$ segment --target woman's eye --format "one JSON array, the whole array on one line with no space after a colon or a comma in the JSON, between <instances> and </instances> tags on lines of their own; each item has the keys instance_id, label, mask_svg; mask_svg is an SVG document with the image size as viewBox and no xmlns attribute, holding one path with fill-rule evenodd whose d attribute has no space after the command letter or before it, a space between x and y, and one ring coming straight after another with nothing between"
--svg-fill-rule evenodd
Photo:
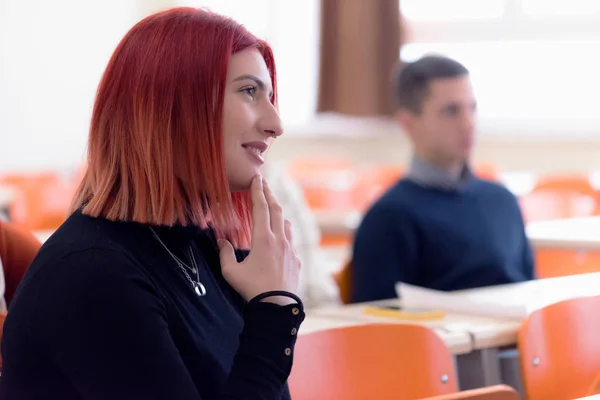
<instances>
[{"instance_id":1,"label":"woman's eye","mask_svg":"<svg viewBox=\"0 0 600 400\"><path fill-rule=\"evenodd\" d=\"M249 96L253 98L255 96L257 89L256 87L249 87L242 90L249 95Z\"/></svg>"}]
</instances>

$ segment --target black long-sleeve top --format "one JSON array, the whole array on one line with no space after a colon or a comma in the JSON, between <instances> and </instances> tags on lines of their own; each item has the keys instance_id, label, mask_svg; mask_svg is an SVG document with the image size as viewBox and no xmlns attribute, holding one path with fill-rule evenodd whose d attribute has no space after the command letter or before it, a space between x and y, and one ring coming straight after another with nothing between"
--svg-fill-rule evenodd
<instances>
[{"instance_id":1,"label":"black long-sleeve top","mask_svg":"<svg viewBox=\"0 0 600 400\"><path fill-rule=\"evenodd\" d=\"M2 338L3 371L0 380L0 399L146 399L204 399L290 399L286 382L291 369L297 331L304 317L302 303L283 306L265 302L246 303L221 275L217 243L211 231L194 228L154 228L161 240L176 256L191 266L187 251L191 245L199 270L200 280L206 289L206 296L199 297L175 261L156 239L148 225L94 218L75 212L43 246L25 276L9 309ZM248 253L237 251L238 261Z\"/></svg>"}]
</instances>

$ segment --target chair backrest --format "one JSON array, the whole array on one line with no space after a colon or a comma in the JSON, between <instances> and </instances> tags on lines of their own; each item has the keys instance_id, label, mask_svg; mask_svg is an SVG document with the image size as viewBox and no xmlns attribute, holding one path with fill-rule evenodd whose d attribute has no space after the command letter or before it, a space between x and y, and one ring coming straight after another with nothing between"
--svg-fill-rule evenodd
<instances>
[{"instance_id":1,"label":"chair backrest","mask_svg":"<svg viewBox=\"0 0 600 400\"><path fill-rule=\"evenodd\" d=\"M75 187L72 183L64 180L59 173L52 172L42 172L27 174L9 174L0 176L0 184L9 188L14 193L9 206L10 219L13 224L29 230L54 230L66 220Z\"/></svg>"},{"instance_id":2,"label":"chair backrest","mask_svg":"<svg viewBox=\"0 0 600 400\"><path fill-rule=\"evenodd\" d=\"M588 251L584 250L568 249L542 248L536 248L534 257L535 261L536 278L550 278L555 277L589 273L600 272L600 251L596 250L592 250Z\"/></svg>"},{"instance_id":3,"label":"chair backrest","mask_svg":"<svg viewBox=\"0 0 600 400\"><path fill-rule=\"evenodd\" d=\"M596 196L597 192L592 185L588 176L584 174L572 174L570 175L550 175L541 177L537 182L533 190L534 191L574 192L584 195Z\"/></svg>"},{"instance_id":4,"label":"chair backrest","mask_svg":"<svg viewBox=\"0 0 600 400\"><path fill-rule=\"evenodd\" d=\"M5 281L5 291L4 296L7 306L9 306L16 292L17 288L29 266L39 251L41 244L33 235L25 231L20 230L11 224L5 223L0 221L0 259ZM2 337L3 327L6 313L0 313L0 340ZM2 360L0 355L0 370L2 365Z\"/></svg>"},{"instance_id":5,"label":"chair backrest","mask_svg":"<svg viewBox=\"0 0 600 400\"><path fill-rule=\"evenodd\" d=\"M595 378L594 381L591 386L589 391L590 395L600 395L600 373L598 373Z\"/></svg>"},{"instance_id":6,"label":"chair backrest","mask_svg":"<svg viewBox=\"0 0 600 400\"><path fill-rule=\"evenodd\" d=\"M337 285L339 290L339 294L340 300L342 304L349 304L351 301L351 294L352 276L351 261L347 261L343 266L341 270L333 274L333 280Z\"/></svg>"},{"instance_id":7,"label":"chair backrest","mask_svg":"<svg viewBox=\"0 0 600 400\"><path fill-rule=\"evenodd\" d=\"M371 324L320 331L299 336L296 345L293 369L288 380L293 400L334 399L338 400L381 399L411 400L423 397L456 392L457 384L452 356L441 338L433 331L421 325L399 324Z\"/></svg>"},{"instance_id":8,"label":"chair backrest","mask_svg":"<svg viewBox=\"0 0 600 400\"><path fill-rule=\"evenodd\" d=\"M358 177L358 181L355 188L354 199L357 210L364 212L370 208L374 202L403 176L405 168L397 165L375 164L373 165L366 165L359 169L357 173Z\"/></svg>"},{"instance_id":9,"label":"chair backrest","mask_svg":"<svg viewBox=\"0 0 600 400\"><path fill-rule=\"evenodd\" d=\"M34 235L9 223L0 222L0 258L5 280L5 299L8 306L9 306L16 291L17 287L20 283L26 271L41 247L41 244Z\"/></svg>"},{"instance_id":10,"label":"chair backrest","mask_svg":"<svg viewBox=\"0 0 600 400\"><path fill-rule=\"evenodd\" d=\"M598 201L596 197L587 194L569 191L538 190L519 197L519 202L524 218L526 222L531 222L556 219L592 216L598 214Z\"/></svg>"},{"instance_id":11,"label":"chair backrest","mask_svg":"<svg viewBox=\"0 0 600 400\"><path fill-rule=\"evenodd\" d=\"M489 163L485 163L479 162L474 164L474 174L481 179L489 180L495 182L499 181L499 170L496 165Z\"/></svg>"},{"instance_id":12,"label":"chair backrest","mask_svg":"<svg viewBox=\"0 0 600 400\"><path fill-rule=\"evenodd\" d=\"M530 399L559 400L570 399L587 396L595 380L600 367L600 320L598 316L600 309L600 296L566 300L535 311L524 322L518 332L518 343L523 380L526 396Z\"/></svg>"},{"instance_id":13,"label":"chair backrest","mask_svg":"<svg viewBox=\"0 0 600 400\"><path fill-rule=\"evenodd\" d=\"M520 400L520 397L517 391L508 385L496 385L477 389L467 390L455 393L425 398L419 400Z\"/></svg>"}]
</instances>

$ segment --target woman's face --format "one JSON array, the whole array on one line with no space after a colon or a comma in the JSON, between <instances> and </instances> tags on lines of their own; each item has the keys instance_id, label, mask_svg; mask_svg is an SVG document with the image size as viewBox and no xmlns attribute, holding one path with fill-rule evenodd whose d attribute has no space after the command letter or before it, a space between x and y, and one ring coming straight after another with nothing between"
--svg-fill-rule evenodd
<instances>
[{"instance_id":1,"label":"woman's face","mask_svg":"<svg viewBox=\"0 0 600 400\"><path fill-rule=\"evenodd\" d=\"M223 134L226 169L230 190L237 191L249 189L252 178L259 173L264 161L264 157L272 138L280 136L283 132L278 112L272 102L272 84L269 72L262 56L257 49L247 49L232 56L229 64L224 99Z\"/></svg>"}]
</instances>

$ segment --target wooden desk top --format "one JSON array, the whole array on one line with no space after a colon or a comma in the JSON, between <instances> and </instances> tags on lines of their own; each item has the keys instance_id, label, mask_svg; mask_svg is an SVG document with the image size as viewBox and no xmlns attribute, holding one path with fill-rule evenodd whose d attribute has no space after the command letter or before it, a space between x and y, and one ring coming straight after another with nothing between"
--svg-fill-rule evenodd
<instances>
[{"instance_id":1,"label":"wooden desk top","mask_svg":"<svg viewBox=\"0 0 600 400\"><path fill-rule=\"evenodd\" d=\"M585 250L600 250L600 217L588 217L584 218L575 218L536 222L528 224L527 229L527 234L532 243L535 248L555 248Z\"/></svg>"},{"instance_id":2,"label":"wooden desk top","mask_svg":"<svg viewBox=\"0 0 600 400\"><path fill-rule=\"evenodd\" d=\"M377 302L339 306L333 306L312 310L312 317L324 319L330 318L345 321L358 321L362 323L406 323L421 324L432 328L445 339L449 349L455 354L463 354L475 349L480 349L494 347L510 346L516 344L518 330L522 322L513 320L503 320L450 313L446 313L445 317L438 319L420 321L396 319L366 315L363 310L365 306L386 306L399 304L399 299L393 299ZM452 337L458 333L458 337ZM463 341L468 338L468 342Z\"/></svg>"},{"instance_id":3,"label":"wooden desk top","mask_svg":"<svg viewBox=\"0 0 600 400\"><path fill-rule=\"evenodd\" d=\"M543 279L520 283L481 288L454 292L458 294L467 294L473 299L481 298L518 299L525 305L529 313L551 304L566 300L580 297L600 295L600 273L589 273L562 277ZM497 347L516 344L517 332L523 320L506 319L496 318L486 323L475 323L468 329L474 339L473 348Z\"/></svg>"},{"instance_id":4,"label":"wooden desk top","mask_svg":"<svg viewBox=\"0 0 600 400\"><path fill-rule=\"evenodd\" d=\"M398 298L386 300L352 305L322 307L311 311L313 316L361 321L365 323L382 322L416 323L425 325L434 329L439 332L466 332L472 337L472 349L478 349L516 345L518 331L523 319L487 317L478 315L470 315L466 312L459 313L448 311L444 317L438 319L414 321L372 316L364 313L365 306L398 306L401 302ZM544 306L564 300L579 297L600 295L600 273L593 273L539 280L527 282L453 292L459 295L468 295L475 299L484 297L513 299L517 298L522 300L527 305L531 304L531 311Z\"/></svg>"},{"instance_id":5,"label":"wooden desk top","mask_svg":"<svg viewBox=\"0 0 600 400\"><path fill-rule=\"evenodd\" d=\"M365 306L382 306L399 305L399 299L390 299L371 303L342 306L332 306L315 309L308 312L307 319L308 321L311 317L313 322L309 321L308 326L309 331L329 328L328 322L334 327L343 326L350 326L358 324L379 323L390 323L421 324L429 327L435 331L445 342L449 350L454 354L464 354L472 351L472 339L470 334L464 325L457 323L465 321L456 318L454 315L448 315L444 318L438 320L418 321L381 317L364 314L363 310Z\"/></svg>"},{"instance_id":6,"label":"wooden desk top","mask_svg":"<svg viewBox=\"0 0 600 400\"><path fill-rule=\"evenodd\" d=\"M314 210L315 217L323 235L345 235L352 234L358 226L363 215L357 211L348 211Z\"/></svg>"}]
</instances>

